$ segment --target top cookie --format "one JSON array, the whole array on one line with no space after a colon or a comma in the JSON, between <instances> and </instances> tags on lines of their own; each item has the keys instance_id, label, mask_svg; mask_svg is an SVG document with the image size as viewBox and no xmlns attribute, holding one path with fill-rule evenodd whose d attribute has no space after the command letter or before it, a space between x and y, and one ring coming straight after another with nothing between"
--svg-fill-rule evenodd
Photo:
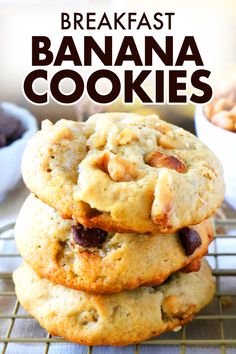
<instances>
[{"instance_id":1,"label":"top cookie","mask_svg":"<svg viewBox=\"0 0 236 354\"><path fill-rule=\"evenodd\" d=\"M95 114L85 123L61 120L54 125L48 121L43 122L42 129L30 141L23 156L22 171L24 180L29 189L42 200L56 209L64 218L73 218L87 227L96 227L109 231L121 232L156 233L166 233L173 232L188 225L199 223L213 213L223 200L224 188L221 165L213 153L193 135L180 128L162 121L156 115L142 116L132 114L120 113Z\"/></svg>"}]
</instances>

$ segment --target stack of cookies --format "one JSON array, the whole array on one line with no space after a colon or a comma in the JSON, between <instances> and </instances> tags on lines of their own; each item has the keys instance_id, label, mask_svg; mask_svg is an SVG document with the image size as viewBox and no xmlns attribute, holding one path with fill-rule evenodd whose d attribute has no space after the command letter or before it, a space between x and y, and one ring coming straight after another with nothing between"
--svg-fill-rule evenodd
<instances>
[{"instance_id":1,"label":"stack of cookies","mask_svg":"<svg viewBox=\"0 0 236 354\"><path fill-rule=\"evenodd\" d=\"M42 128L29 143L24 155L22 166L24 181L32 193L23 206L16 224L15 235L18 248L25 262L14 274L17 295L21 304L49 332L75 342L90 345L125 345L138 342L177 328L191 320L196 313L210 302L214 295L215 285L209 266L203 258L213 237L213 228L209 218L222 201L224 188L220 163L213 153L194 136L180 128L167 123L152 115L144 117L133 114L110 113L93 115L85 123L61 120L54 125L48 121L43 121Z\"/></svg>"}]
</instances>

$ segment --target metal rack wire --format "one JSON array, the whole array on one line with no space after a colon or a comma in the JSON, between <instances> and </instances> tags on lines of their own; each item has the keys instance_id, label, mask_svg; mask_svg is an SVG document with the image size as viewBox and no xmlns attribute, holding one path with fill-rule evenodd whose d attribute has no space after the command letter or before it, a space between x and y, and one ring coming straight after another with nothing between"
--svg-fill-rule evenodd
<instances>
[{"instance_id":1,"label":"metal rack wire","mask_svg":"<svg viewBox=\"0 0 236 354\"><path fill-rule=\"evenodd\" d=\"M178 348L179 353L184 354L189 347L197 347L202 346L212 348L217 348L219 353L227 353L230 347L230 353L236 353L236 219L221 220L216 219L216 229L221 228L221 232L216 234L216 238L211 246L208 258L216 277L217 285L217 292L213 303L196 317L189 325L183 327L179 332L175 333L165 334L157 338L144 342L132 347L134 353L140 353L143 345L168 346ZM40 353L48 353L52 344L56 343L61 345L66 343L62 338L54 337L44 331L38 326L38 335L33 337L28 335L29 331L26 329L24 336L16 336L13 331L17 321L21 320L21 326L25 326L26 321L31 321L30 328L35 321L29 315L23 312L16 297L12 280L12 271L15 267L15 263L20 262L20 256L14 248L14 241L13 232L14 224L10 224L0 229L0 266L5 268L0 269L0 349L1 354L10 353L9 345L13 343L24 346L26 344L40 344L42 347ZM93 349L92 347L83 348L83 352L92 353ZM202 330L202 324L207 322L209 331ZM223 235L222 231L226 229L231 231L231 235ZM222 241L230 246L230 251L224 249ZM8 243L12 243L13 248L6 247ZM106 353L105 348L102 353Z\"/></svg>"}]
</instances>

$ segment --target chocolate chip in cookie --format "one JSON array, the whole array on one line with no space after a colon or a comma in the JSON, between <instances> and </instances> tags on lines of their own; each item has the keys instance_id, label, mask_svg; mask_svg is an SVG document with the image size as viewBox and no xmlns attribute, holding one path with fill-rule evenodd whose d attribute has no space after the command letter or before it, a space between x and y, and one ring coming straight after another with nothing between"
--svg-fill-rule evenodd
<instances>
[{"instance_id":1,"label":"chocolate chip in cookie","mask_svg":"<svg viewBox=\"0 0 236 354\"><path fill-rule=\"evenodd\" d=\"M194 230L188 227L185 227L179 231L179 234L181 242L185 251L185 254L188 256L192 255L198 247L200 247L202 243L202 241L198 233Z\"/></svg>"},{"instance_id":2,"label":"chocolate chip in cookie","mask_svg":"<svg viewBox=\"0 0 236 354\"><path fill-rule=\"evenodd\" d=\"M83 247L96 247L98 246L105 241L107 234L107 232L102 230L98 228L87 228L80 224L75 224L77 225L72 225L71 229L74 241L78 244Z\"/></svg>"}]
</instances>

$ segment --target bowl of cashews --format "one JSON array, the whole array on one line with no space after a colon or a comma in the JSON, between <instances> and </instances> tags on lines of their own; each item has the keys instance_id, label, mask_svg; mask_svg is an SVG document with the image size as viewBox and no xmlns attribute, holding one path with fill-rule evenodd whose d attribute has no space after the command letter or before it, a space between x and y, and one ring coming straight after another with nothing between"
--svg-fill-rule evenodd
<instances>
[{"instance_id":1,"label":"bowl of cashews","mask_svg":"<svg viewBox=\"0 0 236 354\"><path fill-rule=\"evenodd\" d=\"M228 204L236 210L236 81L218 91L217 90L212 101L205 106L197 106L195 113L195 126L197 135L218 157L223 165L225 182L226 186L225 199Z\"/></svg>"}]
</instances>

